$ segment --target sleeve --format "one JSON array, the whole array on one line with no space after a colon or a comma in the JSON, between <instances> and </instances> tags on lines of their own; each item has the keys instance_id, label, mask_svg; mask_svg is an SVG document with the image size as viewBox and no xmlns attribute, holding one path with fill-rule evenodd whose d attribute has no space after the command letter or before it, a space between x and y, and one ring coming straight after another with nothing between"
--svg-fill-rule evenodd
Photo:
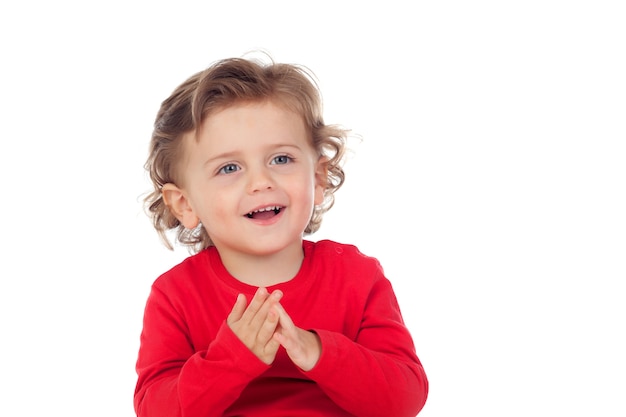
<instances>
[{"instance_id":1,"label":"sleeve","mask_svg":"<svg viewBox=\"0 0 626 417\"><path fill-rule=\"evenodd\" d=\"M361 328L355 341L340 333L319 329L314 329L321 339L322 353L316 366L304 374L318 383L322 390L338 405L353 415L360 417L416 416L425 404L428 393L428 381L421 363L416 354L412 337L404 324L396 298L389 281L382 276L373 286L363 313Z\"/></svg>"},{"instance_id":2,"label":"sleeve","mask_svg":"<svg viewBox=\"0 0 626 417\"><path fill-rule=\"evenodd\" d=\"M251 353L239 340L224 321L206 351L194 351L188 329L188 325L163 292L153 287L145 307L144 320L136 369L138 377L134 398L135 411L138 417L215 417L222 416L225 410L232 405L249 382L265 371L268 367Z\"/></svg>"}]
</instances>

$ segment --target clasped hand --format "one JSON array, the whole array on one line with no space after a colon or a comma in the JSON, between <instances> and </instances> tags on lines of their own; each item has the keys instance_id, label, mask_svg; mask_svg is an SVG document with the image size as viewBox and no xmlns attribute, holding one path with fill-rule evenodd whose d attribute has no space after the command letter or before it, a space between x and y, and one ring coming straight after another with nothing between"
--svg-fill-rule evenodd
<instances>
[{"instance_id":1,"label":"clasped hand","mask_svg":"<svg viewBox=\"0 0 626 417\"><path fill-rule=\"evenodd\" d=\"M268 365L272 364L281 345L283 346L287 354L294 364L304 371L308 371L315 366L321 354L321 344L317 334L300 328L295 325L280 303L283 293L279 290L275 290L270 294L265 288L261 287L256 292L249 305L244 295L240 293L227 319L227 324L239 339L263 362Z\"/></svg>"}]
</instances>

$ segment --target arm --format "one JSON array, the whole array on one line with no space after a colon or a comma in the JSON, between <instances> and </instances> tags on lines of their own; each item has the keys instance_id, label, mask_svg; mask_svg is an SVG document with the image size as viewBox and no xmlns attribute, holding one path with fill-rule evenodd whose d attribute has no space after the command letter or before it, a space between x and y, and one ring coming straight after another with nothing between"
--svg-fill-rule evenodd
<instances>
[{"instance_id":1,"label":"arm","mask_svg":"<svg viewBox=\"0 0 626 417\"><path fill-rule=\"evenodd\" d=\"M390 284L386 279L379 279L373 287L364 310L360 330L355 341L340 333L319 329L315 331L316 337L310 332L297 328L284 310L280 310L280 327L276 336L294 362L306 375L317 383L335 403L353 415L361 417L380 416L415 417L424 405L428 391L428 382L420 362L415 353L412 338L404 325L396 299Z\"/></svg>"},{"instance_id":2,"label":"arm","mask_svg":"<svg viewBox=\"0 0 626 417\"><path fill-rule=\"evenodd\" d=\"M266 370L268 366L258 359L237 337L225 322L220 326L215 338L205 351L195 351L191 343L188 324L163 292L153 288L147 303L144 316L144 324L137 364L138 379L134 400L136 413L140 417L168 417L183 416L188 417L201 416L205 417L220 416L236 399L249 382Z\"/></svg>"}]
</instances>

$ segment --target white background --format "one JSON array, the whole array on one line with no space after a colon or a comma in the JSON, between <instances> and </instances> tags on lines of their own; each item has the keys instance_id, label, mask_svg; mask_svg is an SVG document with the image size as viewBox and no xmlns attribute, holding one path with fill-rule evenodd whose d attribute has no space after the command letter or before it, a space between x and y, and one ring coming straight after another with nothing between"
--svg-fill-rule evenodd
<instances>
[{"instance_id":1,"label":"white background","mask_svg":"<svg viewBox=\"0 0 626 417\"><path fill-rule=\"evenodd\" d=\"M626 416L625 393L626 159L626 16L619 1L439 1L389 2L212 2L208 1L4 2L0 8L0 161L2 237L0 295L0 416L133 416L134 367L144 304L153 279L187 255L182 247L172 253L162 247L139 203L149 185L143 170L152 123L160 102L184 79L219 59L262 47L277 61L304 64L316 73L324 95L326 123L343 124L361 137L346 167L348 179L315 239L329 238L358 245L365 253L379 258L393 284L432 386L423 416Z\"/></svg>"}]
</instances>

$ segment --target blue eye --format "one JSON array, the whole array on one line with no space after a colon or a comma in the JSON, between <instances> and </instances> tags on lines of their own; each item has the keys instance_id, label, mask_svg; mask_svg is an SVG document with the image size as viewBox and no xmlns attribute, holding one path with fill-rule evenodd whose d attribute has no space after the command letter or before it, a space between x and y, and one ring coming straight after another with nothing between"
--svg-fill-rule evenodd
<instances>
[{"instance_id":1,"label":"blue eye","mask_svg":"<svg viewBox=\"0 0 626 417\"><path fill-rule=\"evenodd\" d=\"M228 174L233 173L241 169L235 164L228 164L219 169L218 174Z\"/></svg>"},{"instance_id":2,"label":"blue eye","mask_svg":"<svg viewBox=\"0 0 626 417\"><path fill-rule=\"evenodd\" d=\"M293 161L293 158L290 157L286 155L281 155L274 157L272 161L272 164L278 164L278 165L282 164L286 164Z\"/></svg>"}]
</instances>

